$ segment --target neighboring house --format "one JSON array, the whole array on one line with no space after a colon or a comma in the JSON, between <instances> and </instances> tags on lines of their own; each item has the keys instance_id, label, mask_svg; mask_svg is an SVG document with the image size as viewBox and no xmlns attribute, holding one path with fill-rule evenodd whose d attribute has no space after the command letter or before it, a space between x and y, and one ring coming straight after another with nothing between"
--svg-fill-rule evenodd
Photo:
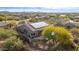
<instances>
[{"instance_id":1,"label":"neighboring house","mask_svg":"<svg viewBox=\"0 0 79 59\"><path fill-rule=\"evenodd\" d=\"M70 28L76 27L75 26L74 21L70 20L65 22L65 27Z\"/></svg>"},{"instance_id":2,"label":"neighboring house","mask_svg":"<svg viewBox=\"0 0 79 59\"><path fill-rule=\"evenodd\" d=\"M71 28L75 27L79 27L79 22L75 22L71 20L70 20L66 22L65 25L66 27Z\"/></svg>"},{"instance_id":3,"label":"neighboring house","mask_svg":"<svg viewBox=\"0 0 79 59\"><path fill-rule=\"evenodd\" d=\"M41 39L43 38L39 36L41 36L41 32L44 27L48 26L48 24L44 22L29 23L29 22L22 25L17 27L16 29L19 34L24 37L28 39L29 39L30 42L32 40L35 39L38 40L36 39Z\"/></svg>"}]
</instances>

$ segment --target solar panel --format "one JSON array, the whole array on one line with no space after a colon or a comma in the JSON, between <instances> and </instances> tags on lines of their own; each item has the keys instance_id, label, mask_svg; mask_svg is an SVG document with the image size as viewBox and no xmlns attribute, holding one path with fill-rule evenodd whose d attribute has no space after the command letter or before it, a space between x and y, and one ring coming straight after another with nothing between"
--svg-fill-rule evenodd
<instances>
[{"instance_id":1,"label":"solar panel","mask_svg":"<svg viewBox=\"0 0 79 59\"><path fill-rule=\"evenodd\" d=\"M30 25L37 29L38 28L44 27L49 25L48 24L44 22L38 22L36 23L31 23Z\"/></svg>"}]
</instances>

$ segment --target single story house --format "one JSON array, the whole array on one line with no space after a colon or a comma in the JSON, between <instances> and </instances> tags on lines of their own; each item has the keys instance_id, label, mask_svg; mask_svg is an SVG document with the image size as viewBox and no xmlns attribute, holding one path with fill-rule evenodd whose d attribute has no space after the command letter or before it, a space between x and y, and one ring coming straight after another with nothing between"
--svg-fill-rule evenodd
<instances>
[{"instance_id":1,"label":"single story house","mask_svg":"<svg viewBox=\"0 0 79 59\"><path fill-rule=\"evenodd\" d=\"M65 22L65 27L70 28L76 27L75 26L74 21L70 20Z\"/></svg>"},{"instance_id":2,"label":"single story house","mask_svg":"<svg viewBox=\"0 0 79 59\"><path fill-rule=\"evenodd\" d=\"M17 27L16 29L19 34L25 38L29 39L29 41L33 40L34 39L38 40L36 39L41 39L43 38L39 36L41 36L41 32L43 28L49 25L50 24L45 23L47 22L41 22L31 23L27 22L29 23L26 23L22 25Z\"/></svg>"},{"instance_id":3,"label":"single story house","mask_svg":"<svg viewBox=\"0 0 79 59\"><path fill-rule=\"evenodd\" d=\"M79 22L75 22L71 20L70 20L66 22L65 21L65 26L69 28L79 27Z\"/></svg>"}]
</instances>

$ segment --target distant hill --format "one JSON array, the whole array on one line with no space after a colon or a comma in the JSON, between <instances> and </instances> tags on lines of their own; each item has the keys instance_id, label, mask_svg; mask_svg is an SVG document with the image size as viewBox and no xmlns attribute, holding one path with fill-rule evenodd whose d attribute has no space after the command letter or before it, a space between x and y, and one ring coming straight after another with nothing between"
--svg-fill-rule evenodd
<instances>
[{"instance_id":1,"label":"distant hill","mask_svg":"<svg viewBox=\"0 0 79 59\"><path fill-rule=\"evenodd\" d=\"M0 7L0 11L4 11L13 12L50 12L54 13L52 12L57 13L64 13L62 12L67 13L79 13L79 7L68 7L56 8L52 8L40 7Z\"/></svg>"}]
</instances>

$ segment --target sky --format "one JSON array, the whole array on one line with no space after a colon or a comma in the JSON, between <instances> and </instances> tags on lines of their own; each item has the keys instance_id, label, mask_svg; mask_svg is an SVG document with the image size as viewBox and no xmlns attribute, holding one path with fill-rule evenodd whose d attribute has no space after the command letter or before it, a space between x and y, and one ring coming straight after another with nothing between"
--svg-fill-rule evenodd
<instances>
[{"instance_id":1,"label":"sky","mask_svg":"<svg viewBox=\"0 0 79 59\"><path fill-rule=\"evenodd\" d=\"M0 7L48 7L46 8L55 7L79 7L79 1L77 0L0 0Z\"/></svg>"}]
</instances>

